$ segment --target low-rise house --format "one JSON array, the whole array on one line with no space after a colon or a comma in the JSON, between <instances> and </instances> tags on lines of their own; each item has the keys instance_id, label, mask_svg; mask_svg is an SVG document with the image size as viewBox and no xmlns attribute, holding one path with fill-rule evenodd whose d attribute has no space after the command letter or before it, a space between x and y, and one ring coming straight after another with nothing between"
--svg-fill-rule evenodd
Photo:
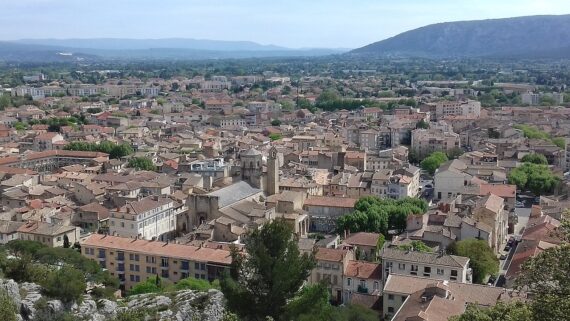
<instances>
[{"instance_id":1,"label":"low-rise house","mask_svg":"<svg viewBox=\"0 0 570 321\"><path fill-rule=\"evenodd\" d=\"M84 230L88 232L104 231L108 231L109 210L107 208L96 202L94 202L82 206L78 208L75 212L72 217L72 224L79 226Z\"/></svg>"},{"instance_id":2,"label":"low-rise house","mask_svg":"<svg viewBox=\"0 0 570 321\"><path fill-rule=\"evenodd\" d=\"M303 205L303 209L307 212L310 218L310 230L316 232L324 232L326 233L332 231L335 227L336 218L349 214L354 211L354 206L357 200L354 198L348 198L324 196L311 196L310 198L306 199Z\"/></svg>"},{"instance_id":3,"label":"low-rise house","mask_svg":"<svg viewBox=\"0 0 570 321\"><path fill-rule=\"evenodd\" d=\"M427 278L392 274L387 278L383 291L383 316L385 320L399 321L434 320L446 320L450 317L462 314L469 303L487 307L493 306L501 301L506 302L517 300L526 300L526 295L522 293L503 289L505 288L444 281L437 281Z\"/></svg>"},{"instance_id":4,"label":"low-rise house","mask_svg":"<svg viewBox=\"0 0 570 321\"><path fill-rule=\"evenodd\" d=\"M13 240L15 240L19 239L19 235L18 230L21 226L25 224L25 222L21 222L5 220L0 220L0 244L5 244Z\"/></svg>"},{"instance_id":5,"label":"low-rise house","mask_svg":"<svg viewBox=\"0 0 570 321\"><path fill-rule=\"evenodd\" d=\"M319 248L316 255L317 266L314 268L309 277L309 283L314 284L325 280L329 283L332 300L338 303L343 303L344 279L344 275L350 261L355 259L352 251L344 249Z\"/></svg>"},{"instance_id":6,"label":"low-rise house","mask_svg":"<svg viewBox=\"0 0 570 321\"><path fill-rule=\"evenodd\" d=\"M352 260L348 262L344 275L343 287L344 293L343 302L348 303L355 303L353 300L358 304L359 303L369 302L372 304L365 304L370 308L379 308L382 288L382 264Z\"/></svg>"},{"instance_id":7,"label":"low-rise house","mask_svg":"<svg viewBox=\"0 0 570 321\"><path fill-rule=\"evenodd\" d=\"M30 240L39 242L50 247L63 247L66 238L71 246L79 240L80 231L78 227L49 223L38 221L30 221L18 228L19 239L24 240Z\"/></svg>"},{"instance_id":8,"label":"low-rise house","mask_svg":"<svg viewBox=\"0 0 570 321\"><path fill-rule=\"evenodd\" d=\"M358 232L350 235L346 237L343 243L349 246L354 250L356 258L360 260L375 261L377 260L379 255L378 242L380 235L379 233Z\"/></svg>"}]
</instances>

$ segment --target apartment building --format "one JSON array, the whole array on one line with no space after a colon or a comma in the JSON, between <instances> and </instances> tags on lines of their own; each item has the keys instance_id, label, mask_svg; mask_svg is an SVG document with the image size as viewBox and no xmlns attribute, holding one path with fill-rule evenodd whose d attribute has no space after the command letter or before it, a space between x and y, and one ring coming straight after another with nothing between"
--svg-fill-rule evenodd
<instances>
[{"instance_id":1,"label":"apartment building","mask_svg":"<svg viewBox=\"0 0 570 321\"><path fill-rule=\"evenodd\" d=\"M460 116L468 118L479 118L481 113L481 103L477 101L471 100L465 101L441 101L436 103L433 109L436 110L430 110L436 121L450 116Z\"/></svg>"},{"instance_id":2,"label":"apartment building","mask_svg":"<svg viewBox=\"0 0 570 321\"><path fill-rule=\"evenodd\" d=\"M460 135L450 131L444 131L437 129L414 129L411 134L411 151L420 159L422 159L434 152L441 152L446 153L451 151L456 148L460 148Z\"/></svg>"},{"instance_id":3,"label":"apartment building","mask_svg":"<svg viewBox=\"0 0 570 321\"><path fill-rule=\"evenodd\" d=\"M370 190L372 195L382 198L388 198L399 199L407 197L416 197L419 193L420 169L414 166L410 165L408 167L396 170L387 169L377 170L372 177L371 189Z\"/></svg>"},{"instance_id":4,"label":"apartment building","mask_svg":"<svg viewBox=\"0 0 570 321\"><path fill-rule=\"evenodd\" d=\"M221 128L233 128L244 127L248 124L246 124L246 119L243 118L239 116L231 115L233 116L219 116L213 117L209 119L212 124Z\"/></svg>"},{"instance_id":5,"label":"apartment building","mask_svg":"<svg viewBox=\"0 0 570 321\"><path fill-rule=\"evenodd\" d=\"M86 257L98 261L101 267L105 268L114 276L119 277L121 289L125 291L130 289L137 283L158 275L173 282L177 282L182 279L190 277L212 281L216 279L220 279L229 268L231 261L230 252L224 249L210 248L204 246L200 247L165 242L143 240L134 238L127 238L97 234L92 234L81 242L82 254Z\"/></svg>"},{"instance_id":6,"label":"apartment building","mask_svg":"<svg viewBox=\"0 0 570 321\"><path fill-rule=\"evenodd\" d=\"M469 258L441 253L432 253L409 250L404 250L387 245L382 249L381 256L384 270L383 277L383 282L385 282L390 274L397 274L419 276L436 280L445 280L463 283L471 283L471 277L472 273L469 267Z\"/></svg>"},{"instance_id":7,"label":"apartment building","mask_svg":"<svg viewBox=\"0 0 570 321\"><path fill-rule=\"evenodd\" d=\"M125 205L119 208L111 210L110 215L109 224L110 234L125 237L138 237L149 240L156 239L166 241L176 229L176 215L174 201L170 198L159 196L151 196L135 201L129 202Z\"/></svg>"}]
</instances>

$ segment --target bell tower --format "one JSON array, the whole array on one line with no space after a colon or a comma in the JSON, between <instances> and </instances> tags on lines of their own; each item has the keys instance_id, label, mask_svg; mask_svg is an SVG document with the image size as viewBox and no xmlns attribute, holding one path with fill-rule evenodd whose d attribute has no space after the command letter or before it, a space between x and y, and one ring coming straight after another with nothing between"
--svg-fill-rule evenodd
<instances>
[{"instance_id":1,"label":"bell tower","mask_svg":"<svg viewBox=\"0 0 570 321\"><path fill-rule=\"evenodd\" d=\"M269 152L269 156L267 160L267 169L266 188L266 192L268 196L280 193L279 192L279 162L276 148L272 147Z\"/></svg>"}]
</instances>

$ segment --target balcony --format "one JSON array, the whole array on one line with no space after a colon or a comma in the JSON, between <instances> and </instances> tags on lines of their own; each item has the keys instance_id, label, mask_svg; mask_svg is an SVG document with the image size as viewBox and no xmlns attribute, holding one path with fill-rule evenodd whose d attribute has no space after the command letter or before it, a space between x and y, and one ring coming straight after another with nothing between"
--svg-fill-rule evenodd
<instances>
[{"instance_id":1,"label":"balcony","mask_svg":"<svg viewBox=\"0 0 570 321\"><path fill-rule=\"evenodd\" d=\"M364 286L360 285L358 285L357 292L359 293L363 293L367 294L368 292L368 288Z\"/></svg>"}]
</instances>

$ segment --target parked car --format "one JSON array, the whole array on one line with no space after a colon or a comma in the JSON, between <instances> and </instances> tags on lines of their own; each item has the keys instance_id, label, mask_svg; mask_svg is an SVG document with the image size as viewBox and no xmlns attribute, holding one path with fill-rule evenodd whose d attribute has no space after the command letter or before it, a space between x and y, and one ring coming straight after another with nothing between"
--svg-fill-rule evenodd
<instances>
[{"instance_id":1,"label":"parked car","mask_svg":"<svg viewBox=\"0 0 570 321\"><path fill-rule=\"evenodd\" d=\"M501 254L500 256L500 260L506 260L507 259L507 255L505 254Z\"/></svg>"},{"instance_id":2,"label":"parked car","mask_svg":"<svg viewBox=\"0 0 570 321\"><path fill-rule=\"evenodd\" d=\"M508 244L507 244L504 249L504 251L509 252L511 248L512 247Z\"/></svg>"}]
</instances>

